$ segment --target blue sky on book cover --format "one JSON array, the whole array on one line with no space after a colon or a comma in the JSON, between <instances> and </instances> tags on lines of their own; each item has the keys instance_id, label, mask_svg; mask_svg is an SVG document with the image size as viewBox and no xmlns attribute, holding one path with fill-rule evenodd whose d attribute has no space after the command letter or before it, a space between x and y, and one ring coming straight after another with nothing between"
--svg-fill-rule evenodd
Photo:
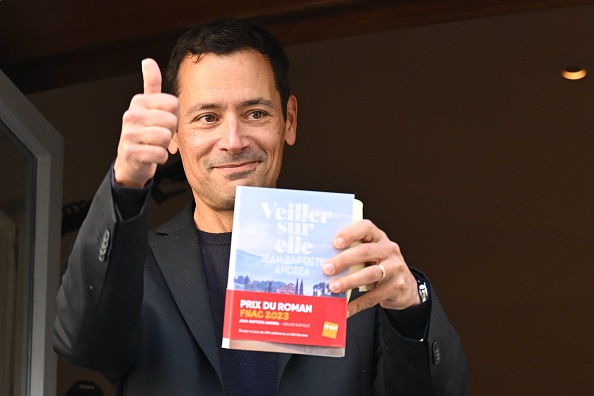
<instances>
[{"instance_id":1,"label":"blue sky on book cover","mask_svg":"<svg viewBox=\"0 0 594 396\"><path fill-rule=\"evenodd\" d=\"M244 285L233 282L233 278L249 276L250 281L291 284L302 282L303 294L311 295L314 285L332 279L322 273L321 266L326 260L340 252L331 245L332 238L339 230L352 223L352 215L354 195L350 194L269 188L241 187L237 189L230 263L230 275L228 289L242 289Z\"/></svg>"}]
</instances>

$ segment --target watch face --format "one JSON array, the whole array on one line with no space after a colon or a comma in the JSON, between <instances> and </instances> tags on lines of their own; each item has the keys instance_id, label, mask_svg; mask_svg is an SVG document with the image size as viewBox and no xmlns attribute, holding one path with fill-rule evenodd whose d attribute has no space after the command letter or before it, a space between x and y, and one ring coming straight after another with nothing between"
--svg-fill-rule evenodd
<instances>
[{"instance_id":1,"label":"watch face","mask_svg":"<svg viewBox=\"0 0 594 396\"><path fill-rule=\"evenodd\" d=\"M420 298L422 303L426 301L428 298L428 293L427 286L425 282L421 283L419 283L418 290Z\"/></svg>"}]
</instances>

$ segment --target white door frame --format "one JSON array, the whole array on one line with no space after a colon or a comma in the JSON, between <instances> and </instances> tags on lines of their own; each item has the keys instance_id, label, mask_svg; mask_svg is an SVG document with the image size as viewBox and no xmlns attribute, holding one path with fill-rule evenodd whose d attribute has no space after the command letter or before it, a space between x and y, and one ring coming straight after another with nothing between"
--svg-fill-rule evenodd
<instances>
[{"instance_id":1,"label":"white door frame","mask_svg":"<svg viewBox=\"0 0 594 396\"><path fill-rule=\"evenodd\" d=\"M32 306L28 307L32 314L29 345L28 376L28 395L41 396L52 396L56 395L57 359L52 347L53 325L55 310L55 299L59 285L60 262L61 220L63 161L63 138L0 70L0 118L36 160L34 229L33 268L33 297Z\"/></svg>"}]
</instances>

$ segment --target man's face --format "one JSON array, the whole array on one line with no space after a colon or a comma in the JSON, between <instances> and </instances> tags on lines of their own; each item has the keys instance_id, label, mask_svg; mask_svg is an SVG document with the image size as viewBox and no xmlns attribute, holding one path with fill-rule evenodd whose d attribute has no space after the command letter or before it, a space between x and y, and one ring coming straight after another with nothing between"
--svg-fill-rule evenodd
<instances>
[{"instance_id":1,"label":"man's face","mask_svg":"<svg viewBox=\"0 0 594 396\"><path fill-rule=\"evenodd\" d=\"M209 53L201 55L198 61L196 56L188 56L181 64L178 77L179 86L180 117L177 131L174 135L169 148L173 154L179 149L187 178L191 186L197 206L219 211L233 210L236 185L275 187L280 172L284 143L291 145L295 143L297 107L296 98L290 97L287 107L287 120L283 119L280 95L276 88L272 69L267 59L256 50L247 50L224 56Z\"/></svg>"}]
</instances>

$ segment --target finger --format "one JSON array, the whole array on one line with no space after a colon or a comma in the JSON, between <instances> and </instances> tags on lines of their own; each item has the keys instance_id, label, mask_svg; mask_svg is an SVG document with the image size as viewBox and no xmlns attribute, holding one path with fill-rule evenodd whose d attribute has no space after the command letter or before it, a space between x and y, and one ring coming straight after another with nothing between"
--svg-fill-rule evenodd
<instances>
[{"instance_id":1,"label":"finger","mask_svg":"<svg viewBox=\"0 0 594 396\"><path fill-rule=\"evenodd\" d=\"M179 109L179 100L175 96L167 94L149 94L151 95L138 94L133 97L130 104L130 109L142 108L149 109L158 109L169 112L177 116Z\"/></svg>"},{"instance_id":2,"label":"finger","mask_svg":"<svg viewBox=\"0 0 594 396\"><path fill-rule=\"evenodd\" d=\"M137 156L137 160L142 164L148 164L150 165L159 164L161 165L166 163L168 159L169 155L167 149L159 146L153 145L139 145L139 152Z\"/></svg>"},{"instance_id":3,"label":"finger","mask_svg":"<svg viewBox=\"0 0 594 396\"><path fill-rule=\"evenodd\" d=\"M149 127L135 128L129 128L122 136L122 142L125 144L138 144L159 146L167 149L171 139L171 130L165 127L153 126L147 126Z\"/></svg>"},{"instance_id":4,"label":"finger","mask_svg":"<svg viewBox=\"0 0 594 396\"><path fill-rule=\"evenodd\" d=\"M353 300L347 305L347 317L350 317L355 314L369 308L373 307L381 302L383 298L382 294L380 289L375 289L372 291L368 292Z\"/></svg>"},{"instance_id":5,"label":"finger","mask_svg":"<svg viewBox=\"0 0 594 396\"><path fill-rule=\"evenodd\" d=\"M417 281L414 276L406 266L397 266L395 273L393 270L391 275L387 275L384 281L368 292L358 298L348 305L349 316L378 304L387 309L391 309L402 310L421 303L421 300L418 291Z\"/></svg>"},{"instance_id":6,"label":"finger","mask_svg":"<svg viewBox=\"0 0 594 396\"><path fill-rule=\"evenodd\" d=\"M126 111L123 116L123 129L126 130L132 128L155 126L166 128L171 132L176 130L178 120L175 114L164 110L156 109L151 109L131 108Z\"/></svg>"},{"instance_id":7,"label":"finger","mask_svg":"<svg viewBox=\"0 0 594 396\"><path fill-rule=\"evenodd\" d=\"M333 241L333 246L339 249L346 248L357 242L376 242L387 236L378 227L369 220L365 219L354 223L344 228L337 233Z\"/></svg>"},{"instance_id":8,"label":"finger","mask_svg":"<svg viewBox=\"0 0 594 396\"><path fill-rule=\"evenodd\" d=\"M178 120L177 116L173 113L164 110L156 109L150 109L145 112L144 117L144 125L149 126L155 126L163 128L169 130L169 138L171 138L171 133L175 131L177 127Z\"/></svg>"},{"instance_id":9,"label":"finger","mask_svg":"<svg viewBox=\"0 0 594 396\"><path fill-rule=\"evenodd\" d=\"M341 293L365 285L371 290L375 284L384 278L384 273L378 265L372 265L351 274L333 279L329 284L329 289L334 293Z\"/></svg>"},{"instance_id":10,"label":"finger","mask_svg":"<svg viewBox=\"0 0 594 396\"><path fill-rule=\"evenodd\" d=\"M155 60L148 58L142 61L142 69L144 88L144 94L152 94L161 93L161 89L162 81L161 73L158 65Z\"/></svg>"},{"instance_id":11,"label":"finger","mask_svg":"<svg viewBox=\"0 0 594 396\"><path fill-rule=\"evenodd\" d=\"M404 262L400 249L397 243L384 238L378 242L364 243L354 246L341 252L327 261L322 268L326 275L333 275L360 263L376 264L384 261L390 259L390 261Z\"/></svg>"},{"instance_id":12,"label":"finger","mask_svg":"<svg viewBox=\"0 0 594 396\"><path fill-rule=\"evenodd\" d=\"M135 167L149 165L162 164L166 162L168 158L168 152L166 148L162 146L149 144L136 143L127 145L120 150L119 157L126 159L130 163L136 164Z\"/></svg>"}]
</instances>

